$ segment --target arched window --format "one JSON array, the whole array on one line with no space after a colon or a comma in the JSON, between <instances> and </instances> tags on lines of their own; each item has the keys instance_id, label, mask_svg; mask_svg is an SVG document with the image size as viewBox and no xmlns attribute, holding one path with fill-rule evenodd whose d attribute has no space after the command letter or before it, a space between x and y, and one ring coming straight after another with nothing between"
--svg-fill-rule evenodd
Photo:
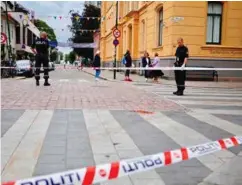
<instances>
[{"instance_id":1,"label":"arched window","mask_svg":"<svg viewBox=\"0 0 242 185\"><path fill-rule=\"evenodd\" d=\"M222 18L222 3L220 2L208 2L208 6L207 21L207 28L206 43L209 44L221 44L221 36Z\"/></svg>"},{"instance_id":2,"label":"arched window","mask_svg":"<svg viewBox=\"0 0 242 185\"><path fill-rule=\"evenodd\" d=\"M161 46L162 46L162 42L163 30L163 9L160 9L158 14L159 18L158 21L159 19L159 24L158 27L159 25L158 29L159 27L158 35L159 33L158 38L158 45Z\"/></svg>"}]
</instances>

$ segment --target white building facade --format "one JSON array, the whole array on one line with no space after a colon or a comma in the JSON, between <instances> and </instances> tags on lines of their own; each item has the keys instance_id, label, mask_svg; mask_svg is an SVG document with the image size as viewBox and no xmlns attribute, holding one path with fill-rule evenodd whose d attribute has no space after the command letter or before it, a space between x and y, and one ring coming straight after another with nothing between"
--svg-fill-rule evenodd
<instances>
[{"instance_id":1,"label":"white building facade","mask_svg":"<svg viewBox=\"0 0 242 185\"><path fill-rule=\"evenodd\" d=\"M7 25L7 21L6 17L7 17L4 13L5 10L6 12L6 5L8 11L14 11L14 4L10 2L8 3L1 1L1 13L2 11L1 18L1 35L4 34L7 38L7 39L3 44L1 41L1 56L2 58L2 53L5 53L5 55L2 59L1 57L2 60L7 59L9 58L8 54L8 50L7 46L9 46L9 38L10 40L10 45L12 49L12 53L15 54L16 54L16 21L12 20L14 19L9 19L8 24ZM8 25L9 23L9 31L8 29Z\"/></svg>"},{"instance_id":2,"label":"white building facade","mask_svg":"<svg viewBox=\"0 0 242 185\"><path fill-rule=\"evenodd\" d=\"M4 59L1 54L1 60L5 59L9 59L7 48L7 45L9 45L9 37L11 42L10 43L12 50L12 54L17 54L15 55L20 56L25 53L29 53L34 54L34 52L31 48L34 39L40 35L40 31L38 29L31 21L31 16L27 15L30 13L25 8L15 2L5 1L1 1L1 33L5 34L7 37L7 42L5 43L1 43L1 49L4 49L5 55ZM4 12L6 11L6 7L7 5L8 18L8 24L7 22L7 17ZM9 32L8 29L8 25L9 23Z\"/></svg>"}]
</instances>

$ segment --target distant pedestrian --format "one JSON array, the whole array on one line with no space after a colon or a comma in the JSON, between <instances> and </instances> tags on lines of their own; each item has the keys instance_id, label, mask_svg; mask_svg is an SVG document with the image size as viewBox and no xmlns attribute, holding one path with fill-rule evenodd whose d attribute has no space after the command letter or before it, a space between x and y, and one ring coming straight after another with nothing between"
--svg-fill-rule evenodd
<instances>
[{"instance_id":1,"label":"distant pedestrian","mask_svg":"<svg viewBox=\"0 0 242 185\"><path fill-rule=\"evenodd\" d=\"M100 71L101 63L100 52L99 49L96 53L95 57L94 58L93 66L95 70L95 80L98 81L100 77L101 69Z\"/></svg>"},{"instance_id":2,"label":"distant pedestrian","mask_svg":"<svg viewBox=\"0 0 242 185\"><path fill-rule=\"evenodd\" d=\"M127 50L124 56L125 62L125 66L126 68L130 68L132 65L132 60L131 55L129 50ZM132 81L130 78L130 69L126 69L125 76L125 81Z\"/></svg>"},{"instance_id":3,"label":"distant pedestrian","mask_svg":"<svg viewBox=\"0 0 242 185\"><path fill-rule=\"evenodd\" d=\"M142 58L142 66L143 68L147 68L151 67L151 60L149 56L149 53L145 51L144 56ZM148 80L148 79L150 76L150 71L148 70L144 70L144 75L147 82Z\"/></svg>"},{"instance_id":4,"label":"distant pedestrian","mask_svg":"<svg viewBox=\"0 0 242 185\"><path fill-rule=\"evenodd\" d=\"M163 76L164 74L161 70L157 69L154 68L159 68L160 66L160 58L158 57L158 53L155 53L155 57L152 63L151 64L154 69L153 71L152 69L152 77L154 78L154 82L158 83L156 82L158 82L158 78Z\"/></svg>"},{"instance_id":5,"label":"distant pedestrian","mask_svg":"<svg viewBox=\"0 0 242 185\"><path fill-rule=\"evenodd\" d=\"M176 60L174 64L175 67L181 67L181 70L175 70L175 78L177 86L177 91L175 92L172 93L179 96L183 95L183 93L185 89L185 83L186 75L186 71L182 69L186 66L188 60L189 54L188 48L184 45L184 43L183 38L178 38L177 42L178 44L178 46L175 54L176 58Z\"/></svg>"}]
</instances>

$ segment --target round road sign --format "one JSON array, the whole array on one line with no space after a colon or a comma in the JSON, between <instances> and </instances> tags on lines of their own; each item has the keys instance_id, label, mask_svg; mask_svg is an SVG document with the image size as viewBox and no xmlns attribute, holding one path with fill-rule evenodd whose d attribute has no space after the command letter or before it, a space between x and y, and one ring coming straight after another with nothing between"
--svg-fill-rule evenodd
<instances>
[{"instance_id":1,"label":"round road sign","mask_svg":"<svg viewBox=\"0 0 242 185\"><path fill-rule=\"evenodd\" d=\"M7 38L6 34L1 32L1 44L5 44L7 40Z\"/></svg>"},{"instance_id":2,"label":"round road sign","mask_svg":"<svg viewBox=\"0 0 242 185\"><path fill-rule=\"evenodd\" d=\"M119 43L120 42L116 39L114 40L113 41L113 45L117 46Z\"/></svg>"},{"instance_id":3,"label":"round road sign","mask_svg":"<svg viewBox=\"0 0 242 185\"><path fill-rule=\"evenodd\" d=\"M113 32L113 36L116 38L119 38L121 36L121 32L117 29L116 28Z\"/></svg>"}]
</instances>

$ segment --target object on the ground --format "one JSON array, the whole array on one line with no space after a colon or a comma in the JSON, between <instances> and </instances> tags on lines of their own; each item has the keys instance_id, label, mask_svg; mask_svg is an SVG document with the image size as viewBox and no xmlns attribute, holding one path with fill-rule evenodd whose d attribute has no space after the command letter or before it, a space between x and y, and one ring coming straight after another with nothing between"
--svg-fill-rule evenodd
<instances>
[{"instance_id":1,"label":"object on the ground","mask_svg":"<svg viewBox=\"0 0 242 185\"><path fill-rule=\"evenodd\" d=\"M133 111L141 114L154 114L154 112L147 111L143 110L135 110Z\"/></svg>"},{"instance_id":2,"label":"object on the ground","mask_svg":"<svg viewBox=\"0 0 242 185\"><path fill-rule=\"evenodd\" d=\"M198 80L209 80L214 81L214 80L218 81L218 72L215 70L187 70L186 73L186 77L189 81L189 79ZM215 67L209 66L188 66L186 67L199 68L213 68Z\"/></svg>"},{"instance_id":3,"label":"object on the ground","mask_svg":"<svg viewBox=\"0 0 242 185\"><path fill-rule=\"evenodd\" d=\"M176 163L194 158L196 158L213 153L218 151L236 146L242 144L242 136L234 136L234 137L223 139L216 141L210 142L189 147L160 153L152 155L119 161L106 164L88 167L80 169L67 171L59 173L53 174L21 180L13 181L2 183L2 185L22 185L26 184L31 185L39 185L41 181L45 184L53 184L53 182L61 182L62 185L73 184L89 185L103 182L129 175L142 172L151 170L165 166L171 165Z\"/></svg>"}]
</instances>

